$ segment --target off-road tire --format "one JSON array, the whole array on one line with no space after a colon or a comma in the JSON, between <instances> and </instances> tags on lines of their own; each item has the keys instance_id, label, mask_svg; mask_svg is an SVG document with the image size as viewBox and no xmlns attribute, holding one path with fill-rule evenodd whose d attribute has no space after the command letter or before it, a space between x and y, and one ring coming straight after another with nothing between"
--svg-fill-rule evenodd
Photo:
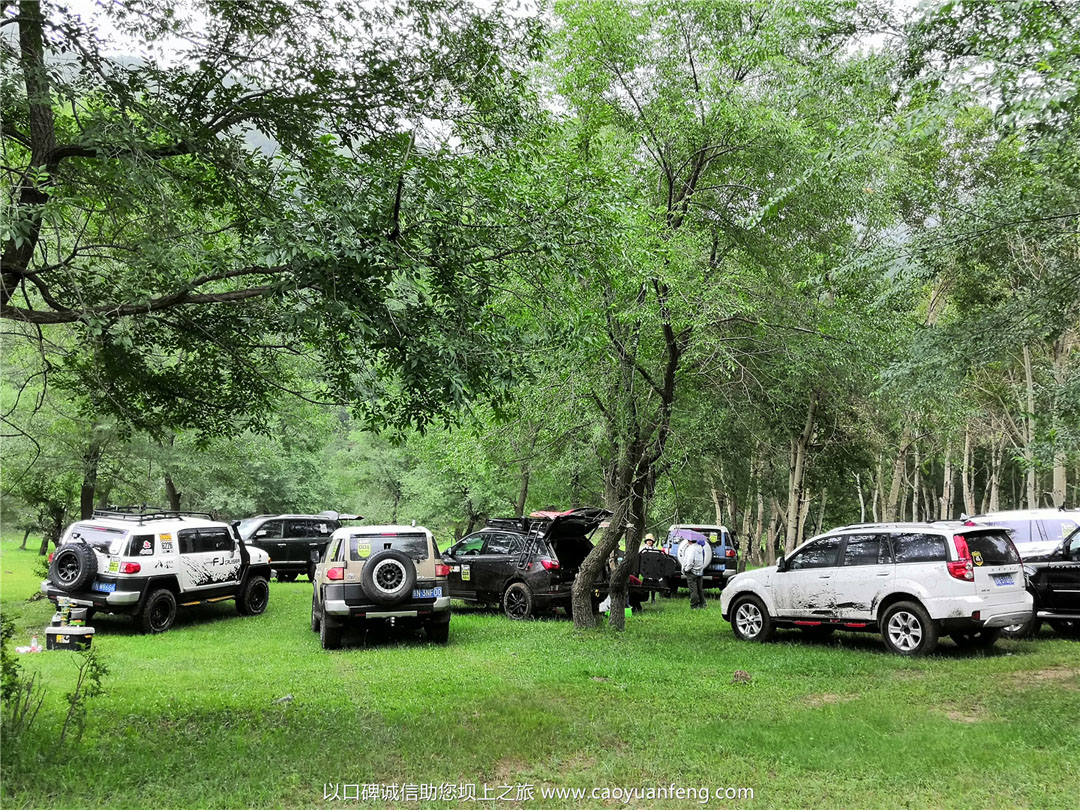
<instances>
[{"instance_id":1,"label":"off-road tire","mask_svg":"<svg viewBox=\"0 0 1080 810\"><path fill-rule=\"evenodd\" d=\"M275 577L279 583L287 583L295 581L298 578L299 574L295 572L278 572Z\"/></svg>"},{"instance_id":2,"label":"off-road tire","mask_svg":"<svg viewBox=\"0 0 1080 810\"><path fill-rule=\"evenodd\" d=\"M730 607L729 615L733 632L737 638L747 641L763 642L771 640L775 634L776 628L763 602L757 596L749 595L736 599Z\"/></svg>"},{"instance_id":3,"label":"off-road tire","mask_svg":"<svg viewBox=\"0 0 1080 810\"><path fill-rule=\"evenodd\" d=\"M137 624L144 633L151 634L162 633L170 629L175 620L177 612L177 603L175 595L168 589L157 589L149 592L141 611L136 617Z\"/></svg>"},{"instance_id":4,"label":"off-road tire","mask_svg":"<svg viewBox=\"0 0 1080 810\"><path fill-rule=\"evenodd\" d=\"M449 635L449 623L442 623L438 624L428 624L425 629L426 635L429 641L436 644L444 644L448 643Z\"/></svg>"},{"instance_id":5,"label":"off-road tire","mask_svg":"<svg viewBox=\"0 0 1080 810\"><path fill-rule=\"evenodd\" d=\"M365 595L378 605L391 606L409 600L416 581L416 568L412 558L395 549L385 549L372 555L364 564L360 579L362 589Z\"/></svg>"},{"instance_id":6,"label":"off-road tire","mask_svg":"<svg viewBox=\"0 0 1080 810\"><path fill-rule=\"evenodd\" d=\"M1042 625L1042 621L1033 612L1030 618L1024 623L1002 628L1001 636L1007 639L1024 639L1031 638L1038 635Z\"/></svg>"},{"instance_id":7,"label":"off-road tire","mask_svg":"<svg viewBox=\"0 0 1080 810\"><path fill-rule=\"evenodd\" d=\"M311 630L314 632L320 632L320 617L316 610L316 599L313 593L311 612Z\"/></svg>"},{"instance_id":8,"label":"off-road tire","mask_svg":"<svg viewBox=\"0 0 1080 810\"><path fill-rule=\"evenodd\" d=\"M502 607L505 614L509 619L521 621L532 618L533 612L533 596L530 588L524 582L515 582L510 584L504 592L502 599Z\"/></svg>"},{"instance_id":9,"label":"off-road tire","mask_svg":"<svg viewBox=\"0 0 1080 810\"><path fill-rule=\"evenodd\" d=\"M1080 639L1080 620L1064 619L1058 619L1054 620L1049 620L1050 627L1060 636L1071 639Z\"/></svg>"},{"instance_id":10,"label":"off-road tire","mask_svg":"<svg viewBox=\"0 0 1080 810\"><path fill-rule=\"evenodd\" d=\"M977 631L957 633L951 633L950 637L958 647L972 649L989 649L995 644L1002 634L1002 628L993 628L987 629L985 628Z\"/></svg>"},{"instance_id":11,"label":"off-road tire","mask_svg":"<svg viewBox=\"0 0 1080 810\"><path fill-rule=\"evenodd\" d=\"M937 647L939 636L938 628L920 604L908 601L902 601L889 606L880 619L880 630L886 646L893 653L908 657L920 657L930 654Z\"/></svg>"},{"instance_id":12,"label":"off-road tire","mask_svg":"<svg viewBox=\"0 0 1080 810\"><path fill-rule=\"evenodd\" d=\"M315 582L315 574L316 564L310 561L307 568L307 576L310 582Z\"/></svg>"},{"instance_id":13,"label":"off-road tire","mask_svg":"<svg viewBox=\"0 0 1080 810\"><path fill-rule=\"evenodd\" d=\"M63 544L54 554L48 572L49 579L57 589L67 592L74 592L88 589L98 572L97 558L92 548L84 543L77 542Z\"/></svg>"},{"instance_id":14,"label":"off-road tire","mask_svg":"<svg viewBox=\"0 0 1080 810\"><path fill-rule=\"evenodd\" d=\"M326 616L322 616L320 624L320 639L321 645L324 650L335 650L340 649L341 645L342 628L332 623Z\"/></svg>"},{"instance_id":15,"label":"off-road tire","mask_svg":"<svg viewBox=\"0 0 1080 810\"><path fill-rule=\"evenodd\" d=\"M260 575L256 575L245 580L236 598L236 610L241 615L247 616L260 615L265 611L268 604L269 592L268 582L266 578Z\"/></svg>"}]
</instances>

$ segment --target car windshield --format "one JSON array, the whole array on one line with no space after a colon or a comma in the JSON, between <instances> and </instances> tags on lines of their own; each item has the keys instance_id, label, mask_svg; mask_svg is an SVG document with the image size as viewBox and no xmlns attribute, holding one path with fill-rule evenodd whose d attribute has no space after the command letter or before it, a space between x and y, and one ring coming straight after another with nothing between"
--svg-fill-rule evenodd
<instances>
[{"instance_id":1,"label":"car windshield","mask_svg":"<svg viewBox=\"0 0 1080 810\"><path fill-rule=\"evenodd\" d=\"M1020 558L1006 531L996 532L972 532L964 535L969 550L976 565L1005 565L1019 563Z\"/></svg>"},{"instance_id":2,"label":"car windshield","mask_svg":"<svg viewBox=\"0 0 1080 810\"><path fill-rule=\"evenodd\" d=\"M110 555L119 554L125 543L129 533L127 530L100 526L95 526L91 524L76 524L71 529L68 536L67 541L83 541L97 550Z\"/></svg>"},{"instance_id":3,"label":"car windshield","mask_svg":"<svg viewBox=\"0 0 1080 810\"><path fill-rule=\"evenodd\" d=\"M237 529L242 538L246 539L250 533L258 523L258 519L254 518L249 518L239 522Z\"/></svg>"},{"instance_id":4,"label":"car windshield","mask_svg":"<svg viewBox=\"0 0 1080 810\"><path fill-rule=\"evenodd\" d=\"M349 537L349 550L350 560L355 561L365 560L380 551L388 549L396 550L405 554L415 561L420 561L428 559L428 546L427 537L424 533L388 534L354 534Z\"/></svg>"}]
</instances>

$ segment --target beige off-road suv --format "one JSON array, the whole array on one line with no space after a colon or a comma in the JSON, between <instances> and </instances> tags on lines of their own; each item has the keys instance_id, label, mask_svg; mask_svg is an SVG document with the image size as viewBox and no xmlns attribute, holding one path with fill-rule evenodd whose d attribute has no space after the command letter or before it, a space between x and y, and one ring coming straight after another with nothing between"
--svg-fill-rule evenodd
<instances>
[{"instance_id":1,"label":"beige off-road suv","mask_svg":"<svg viewBox=\"0 0 1080 810\"><path fill-rule=\"evenodd\" d=\"M311 629L320 633L323 649L340 648L343 630L348 627L363 630L377 622L403 629L424 629L429 640L438 643L447 643L450 618L449 566L444 564L432 534L425 527L388 525L343 527L335 531L321 556L317 559L313 582Z\"/></svg>"}]
</instances>

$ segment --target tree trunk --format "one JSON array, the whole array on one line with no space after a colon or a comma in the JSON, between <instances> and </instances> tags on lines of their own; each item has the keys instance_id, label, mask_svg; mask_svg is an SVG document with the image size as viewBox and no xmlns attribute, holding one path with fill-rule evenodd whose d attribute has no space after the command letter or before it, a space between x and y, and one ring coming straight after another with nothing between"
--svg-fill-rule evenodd
<instances>
[{"instance_id":1,"label":"tree trunk","mask_svg":"<svg viewBox=\"0 0 1080 810\"><path fill-rule=\"evenodd\" d=\"M866 506L862 488L861 485L861 475L856 471L855 476L857 488L857 492L860 506L860 523L866 523Z\"/></svg>"},{"instance_id":2,"label":"tree trunk","mask_svg":"<svg viewBox=\"0 0 1080 810\"><path fill-rule=\"evenodd\" d=\"M760 478L760 468L756 486L756 513L752 536L749 540L748 545L747 564L757 564L761 558L761 547L764 524L764 501Z\"/></svg>"},{"instance_id":3,"label":"tree trunk","mask_svg":"<svg viewBox=\"0 0 1080 810\"><path fill-rule=\"evenodd\" d=\"M1026 489L1028 508L1033 509L1038 508L1037 475L1035 460L1035 411L1034 378L1032 362L1029 348L1025 345L1023 349L1023 361L1025 377L1025 391L1026 411L1024 420L1026 445L1023 449L1023 456L1026 466Z\"/></svg>"},{"instance_id":4,"label":"tree trunk","mask_svg":"<svg viewBox=\"0 0 1080 810\"><path fill-rule=\"evenodd\" d=\"M915 457L912 487L912 511L911 516L913 521L919 522L921 518L920 511L921 479L921 454L919 446L915 442L914 449L914 453Z\"/></svg>"},{"instance_id":5,"label":"tree trunk","mask_svg":"<svg viewBox=\"0 0 1080 810\"><path fill-rule=\"evenodd\" d=\"M977 513L973 490L972 473L972 451L970 429L966 427L964 437L964 450L961 473L962 492L966 514L970 516Z\"/></svg>"},{"instance_id":6,"label":"tree trunk","mask_svg":"<svg viewBox=\"0 0 1080 810\"><path fill-rule=\"evenodd\" d=\"M1061 435L1060 414L1062 410L1060 399L1067 383L1067 362L1073 350L1073 339L1076 333L1067 329L1058 340L1053 343L1052 363L1055 385L1054 400L1057 405L1054 409L1054 442L1051 498L1054 507L1062 508L1066 502L1067 484L1067 456Z\"/></svg>"},{"instance_id":7,"label":"tree trunk","mask_svg":"<svg viewBox=\"0 0 1080 810\"><path fill-rule=\"evenodd\" d=\"M802 519L804 513L803 504L806 461L810 442L814 431L816 411L818 403L818 394L816 390L811 396L804 428L797 438L792 439L789 473L789 486L787 520L784 551L786 553L792 549L803 532Z\"/></svg>"},{"instance_id":8,"label":"tree trunk","mask_svg":"<svg viewBox=\"0 0 1080 810\"><path fill-rule=\"evenodd\" d=\"M724 498L722 494L717 491L715 481L710 476L710 494L714 506L715 522L718 525L723 525L723 520Z\"/></svg>"},{"instance_id":9,"label":"tree trunk","mask_svg":"<svg viewBox=\"0 0 1080 810\"><path fill-rule=\"evenodd\" d=\"M83 457L83 477L80 494L80 513L83 520L92 518L95 505L95 493L100 462L103 454L103 445L99 438L93 437Z\"/></svg>"},{"instance_id":10,"label":"tree trunk","mask_svg":"<svg viewBox=\"0 0 1080 810\"><path fill-rule=\"evenodd\" d=\"M993 442L991 448L991 466L989 486L989 498L988 511L993 512L1000 511L1000 482L1006 436L1002 435L1000 441Z\"/></svg>"},{"instance_id":11,"label":"tree trunk","mask_svg":"<svg viewBox=\"0 0 1080 810\"><path fill-rule=\"evenodd\" d=\"M828 493L828 489L822 488L819 510L814 531L814 535L820 534L823 530L824 519Z\"/></svg>"},{"instance_id":12,"label":"tree trunk","mask_svg":"<svg viewBox=\"0 0 1080 810\"><path fill-rule=\"evenodd\" d=\"M165 483L166 491L169 503L169 509L173 511L180 511L181 503L182 493L178 491L170 474L165 474Z\"/></svg>"},{"instance_id":13,"label":"tree trunk","mask_svg":"<svg viewBox=\"0 0 1080 810\"><path fill-rule=\"evenodd\" d=\"M951 451L951 445L947 444L945 450L942 495L940 503L940 507L939 520L950 520L952 515L953 487L953 473Z\"/></svg>"},{"instance_id":14,"label":"tree trunk","mask_svg":"<svg viewBox=\"0 0 1080 810\"><path fill-rule=\"evenodd\" d=\"M29 535L33 529L33 527L29 527L25 529L25 530L23 539L19 550L25 550Z\"/></svg>"},{"instance_id":15,"label":"tree trunk","mask_svg":"<svg viewBox=\"0 0 1080 810\"><path fill-rule=\"evenodd\" d=\"M610 603L609 626L618 631L625 629L625 610L627 603L628 581L630 574L637 570L639 548L644 532L648 500L652 489L650 481L637 481L630 498L629 523L625 536L625 552L623 558L613 571L609 587Z\"/></svg>"},{"instance_id":16,"label":"tree trunk","mask_svg":"<svg viewBox=\"0 0 1080 810\"><path fill-rule=\"evenodd\" d=\"M902 433L900 443L893 467L891 484L885 510L885 522L893 522L897 520L903 481L905 476L907 455L911 439L910 429L905 427Z\"/></svg>"},{"instance_id":17,"label":"tree trunk","mask_svg":"<svg viewBox=\"0 0 1080 810\"><path fill-rule=\"evenodd\" d=\"M515 517L521 518L524 514L524 510L528 494L530 478L530 467L527 461L523 466L521 475L519 492L515 507Z\"/></svg>"},{"instance_id":18,"label":"tree trunk","mask_svg":"<svg viewBox=\"0 0 1080 810\"><path fill-rule=\"evenodd\" d=\"M766 540L766 561L769 566L774 565L776 561L776 549L778 544L780 529L782 524L780 507L776 497L770 497L770 512L769 525Z\"/></svg>"},{"instance_id":19,"label":"tree trunk","mask_svg":"<svg viewBox=\"0 0 1080 810\"><path fill-rule=\"evenodd\" d=\"M626 497L618 502L599 542L581 564L572 588L572 617L575 628L583 629L596 626L596 618L593 612L592 601L593 584L623 535L630 510L630 498Z\"/></svg>"}]
</instances>

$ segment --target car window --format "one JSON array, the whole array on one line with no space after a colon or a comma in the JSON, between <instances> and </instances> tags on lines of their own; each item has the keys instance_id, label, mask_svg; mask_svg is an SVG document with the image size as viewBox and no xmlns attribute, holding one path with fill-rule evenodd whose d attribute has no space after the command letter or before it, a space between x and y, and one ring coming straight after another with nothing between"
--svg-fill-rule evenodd
<instances>
[{"instance_id":1,"label":"car window","mask_svg":"<svg viewBox=\"0 0 1080 810\"><path fill-rule=\"evenodd\" d=\"M285 537L296 538L301 538L313 536L313 532L310 519L290 519L285 522Z\"/></svg>"},{"instance_id":2,"label":"car window","mask_svg":"<svg viewBox=\"0 0 1080 810\"><path fill-rule=\"evenodd\" d=\"M256 539L278 539L282 538L282 534L284 521L280 520L272 520L264 523L255 530L253 537Z\"/></svg>"},{"instance_id":3,"label":"car window","mask_svg":"<svg viewBox=\"0 0 1080 810\"><path fill-rule=\"evenodd\" d=\"M342 561L343 557L342 552L343 548L343 544L340 538L337 540L332 542L328 547L328 552L327 559L334 561Z\"/></svg>"},{"instance_id":4,"label":"car window","mask_svg":"<svg viewBox=\"0 0 1080 810\"><path fill-rule=\"evenodd\" d=\"M1030 520L993 520L981 525L999 526L1011 530L1013 542L1017 544L1023 544L1032 542L1039 538L1033 537L1032 530L1032 525Z\"/></svg>"},{"instance_id":5,"label":"car window","mask_svg":"<svg viewBox=\"0 0 1080 810\"><path fill-rule=\"evenodd\" d=\"M154 544L155 538L153 534L135 535L130 539L126 554L129 556L152 556L154 553Z\"/></svg>"},{"instance_id":6,"label":"car window","mask_svg":"<svg viewBox=\"0 0 1080 810\"><path fill-rule=\"evenodd\" d=\"M944 536L935 534L905 533L891 536L895 563L907 563L941 561L947 560L945 540Z\"/></svg>"},{"instance_id":7,"label":"car window","mask_svg":"<svg viewBox=\"0 0 1080 810\"><path fill-rule=\"evenodd\" d=\"M451 552L454 557L462 556L473 556L481 553L485 540L485 535L481 534L476 534L465 538L452 548Z\"/></svg>"},{"instance_id":8,"label":"car window","mask_svg":"<svg viewBox=\"0 0 1080 810\"><path fill-rule=\"evenodd\" d=\"M336 521L320 520L316 520L311 523L309 536L318 537L329 537L340 525Z\"/></svg>"},{"instance_id":9,"label":"car window","mask_svg":"<svg viewBox=\"0 0 1080 810\"><path fill-rule=\"evenodd\" d=\"M969 533L964 536L975 565L1003 565L1020 563L1021 559L1010 540L1007 531L989 532Z\"/></svg>"},{"instance_id":10,"label":"car window","mask_svg":"<svg viewBox=\"0 0 1080 810\"><path fill-rule=\"evenodd\" d=\"M198 542L203 551L230 551L234 550L234 542L227 530L223 528L214 528L212 529L203 529L199 530L199 538Z\"/></svg>"},{"instance_id":11,"label":"car window","mask_svg":"<svg viewBox=\"0 0 1080 810\"><path fill-rule=\"evenodd\" d=\"M499 533L488 534L483 553L493 555L504 555L513 553L514 539L514 535Z\"/></svg>"},{"instance_id":12,"label":"car window","mask_svg":"<svg viewBox=\"0 0 1080 810\"><path fill-rule=\"evenodd\" d=\"M1080 530L1076 530L1073 534L1068 544L1068 559L1076 561L1080 561Z\"/></svg>"},{"instance_id":13,"label":"car window","mask_svg":"<svg viewBox=\"0 0 1080 810\"><path fill-rule=\"evenodd\" d=\"M404 533L402 534L355 534L349 537L349 557L351 561L363 561L380 551L392 549L404 553L416 562L428 559L429 555L429 546L426 535L422 533Z\"/></svg>"},{"instance_id":14,"label":"car window","mask_svg":"<svg viewBox=\"0 0 1080 810\"><path fill-rule=\"evenodd\" d=\"M1053 518L1049 519L1039 520L1034 522L1044 536L1042 539L1051 542L1058 542L1069 536L1077 527L1077 521L1069 518Z\"/></svg>"},{"instance_id":15,"label":"car window","mask_svg":"<svg viewBox=\"0 0 1080 810\"><path fill-rule=\"evenodd\" d=\"M886 536L880 535L848 535L842 563L843 566L879 565L892 563L891 550Z\"/></svg>"},{"instance_id":16,"label":"car window","mask_svg":"<svg viewBox=\"0 0 1080 810\"><path fill-rule=\"evenodd\" d=\"M827 537L814 542L797 552L791 558L787 567L791 570L831 567L835 566L837 561L837 554L842 538L838 537Z\"/></svg>"}]
</instances>

